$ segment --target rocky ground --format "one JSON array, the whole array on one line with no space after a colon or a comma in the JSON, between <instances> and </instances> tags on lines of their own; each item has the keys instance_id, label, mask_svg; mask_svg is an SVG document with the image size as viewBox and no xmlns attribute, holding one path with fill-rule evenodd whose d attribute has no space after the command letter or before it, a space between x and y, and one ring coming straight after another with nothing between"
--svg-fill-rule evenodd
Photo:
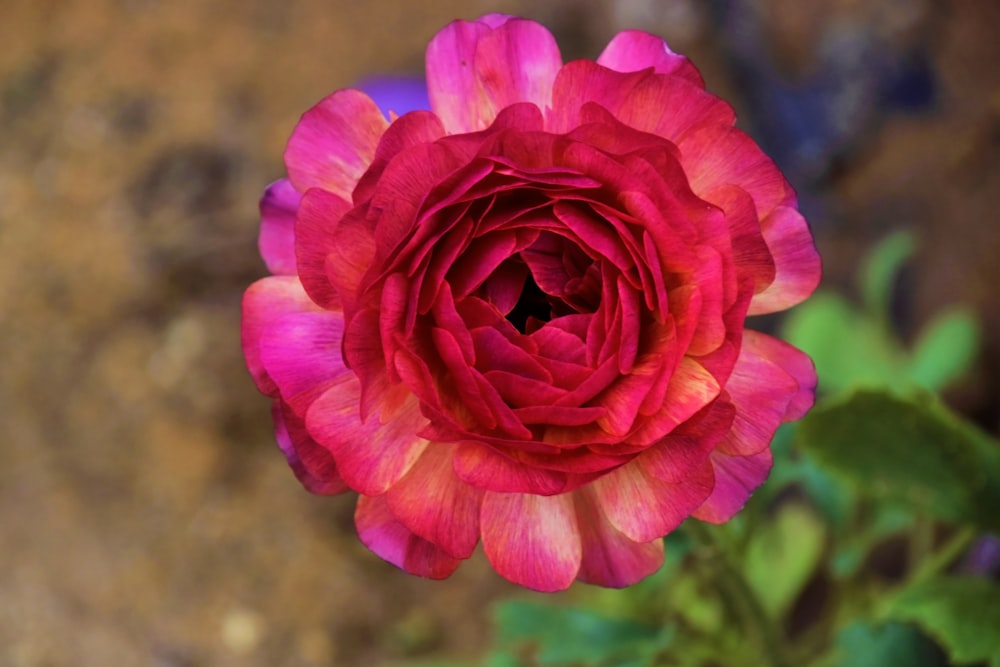
<instances>
[{"instance_id":1,"label":"rocky ground","mask_svg":"<svg viewBox=\"0 0 1000 667\"><path fill-rule=\"evenodd\" d=\"M450 19L499 10L539 17L552 26L569 56L593 56L620 27L642 27L662 34L701 65L712 90L741 98L727 63L724 39L698 2L533 2L277 0L5 0L0 27L0 539L0 664L21 667L365 666L435 654L475 655L487 635L490 600L514 592L477 556L446 583L427 582L403 574L369 554L353 535L351 498L316 498L301 490L272 443L267 401L256 393L241 363L238 304L243 288L265 271L256 254L256 201L264 185L282 175L281 151L298 115L323 95L372 72L419 71L427 39ZM895 227L916 229L923 246L907 284L908 319L918 323L943 305L963 300L979 308L988 329L982 372L953 398L987 427L997 429L1000 309L996 309L1000 243L1000 59L998 6L988 2L802 2L758 2L772 54L795 77L808 70L817 25L841 24L883 32L888 44L925 40L937 83L934 104L916 113L893 113L860 127L833 171L804 184L818 212L817 230L831 285L846 285L860 248Z\"/></svg>"}]
</instances>

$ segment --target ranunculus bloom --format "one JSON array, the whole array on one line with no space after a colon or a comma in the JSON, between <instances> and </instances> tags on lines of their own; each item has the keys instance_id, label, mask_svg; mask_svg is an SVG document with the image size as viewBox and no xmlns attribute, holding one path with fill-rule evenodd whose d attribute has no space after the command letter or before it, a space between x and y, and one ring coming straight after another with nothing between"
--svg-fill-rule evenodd
<instances>
[{"instance_id":1,"label":"ranunculus bloom","mask_svg":"<svg viewBox=\"0 0 1000 667\"><path fill-rule=\"evenodd\" d=\"M746 316L782 310L807 298L819 281L820 261L790 185L750 138L735 127L732 107L705 91L697 70L654 35L634 31L617 34L597 60L564 63L549 31L531 21L490 14L475 22L452 22L429 43L426 65L431 111L414 111L388 122L372 99L355 90L338 90L304 114L284 155L289 177L270 186L262 201L261 252L272 275L250 286L244 298L243 341L247 363L261 391L272 397L278 442L301 482L316 493L357 492L356 524L361 540L379 556L411 573L446 578L481 543L492 566L507 579L539 591L563 590L575 580L616 587L634 583L662 565L664 536L689 517L721 523L738 511L771 469L770 440L780 423L802 416L813 402L815 375L809 358L781 341L744 328Z\"/></svg>"}]
</instances>

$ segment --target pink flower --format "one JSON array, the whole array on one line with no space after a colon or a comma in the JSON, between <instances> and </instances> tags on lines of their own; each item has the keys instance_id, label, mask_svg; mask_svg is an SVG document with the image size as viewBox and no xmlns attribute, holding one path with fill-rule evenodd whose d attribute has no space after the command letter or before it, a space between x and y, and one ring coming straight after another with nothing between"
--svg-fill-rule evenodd
<instances>
[{"instance_id":1,"label":"pink flower","mask_svg":"<svg viewBox=\"0 0 1000 667\"><path fill-rule=\"evenodd\" d=\"M307 112L293 132L285 156L289 177L270 186L262 201L261 253L273 275L251 285L244 298L243 341L247 363L261 391L272 397L278 442L303 485L316 493L358 492L356 522L361 541L382 558L418 576L445 578L482 543L486 556L502 577L536 590L562 590L577 579L606 586L626 586L657 570L663 558L662 538L688 517L723 523L739 510L771 469L770 440L780 423L801 417L812 404L816 377L809 357L779 340L744 328L745 316L780 311L805 299L819 283L820 262L793 191L776 167L735 124L732 108L706 91L697 70L656 36L634 31L617 34L597 60L563 63L551 34L535 22L491 14L475 22L456 21L440 32L427 47L427 75L432 111L414 111L388 122L371 99L356 90L338 90Z\"/></svg>"}]
</instances>

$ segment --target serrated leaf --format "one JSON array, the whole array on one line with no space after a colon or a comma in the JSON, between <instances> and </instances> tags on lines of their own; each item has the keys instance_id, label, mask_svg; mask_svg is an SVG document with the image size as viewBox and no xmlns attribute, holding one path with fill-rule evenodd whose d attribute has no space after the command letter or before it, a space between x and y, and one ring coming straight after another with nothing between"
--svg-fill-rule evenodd
<instances>
[{"instance_id":1,"label":"serrated leaf","mask_svg":"<svg viewBox=\"0 0 1000 667\"><path fill-rule=\"evenodd\" d=\"M962 663L983 661L1000 662L1000 585L990 580L969 576L936 578L907 587L898 596L889 607L889 616L896 619L915 622L944 647L955 662Z\"/></svg>"},{"instance_id":2,"label":"serrated leaf","mask_svg":"<svg viewBox=\"0 0 1000 667\"><path fill-rule=\"evenodd\" d=\"M939 667L938 651L936 646L912 626L904 624L891 622L881 625L875 625L859 621L846 626L837 635L833 654L830 660L823 663L831 667Z\"/></svg>"},{"instance_id":3,"label":"serrated leaf","mask_svg":"<svg viewBox=\"0 0 1000 667\"><path fill-rule=\"evenodd\" d=\"M924 327L914 345L908 374L915 383L932 390L940 389L961 376L970 369L978 351L980 334L978 321L973 313L964 307L955 307L939 314Z\"/></svg>"},{"instance_id":4,"label":"serrated leaf","mask_svg":"<svg viewBox=\"0 0 1000 667\"><path fill-rule=\"evenodd\" d=\"M786 503L772 520L759 526L748 544L744 560L744 565L748 582L759 598L762 605L772 618L778 618L787 611L816 569L822 555L825 538L825 529L821 520L804 506Z\"/></svg>"},{"instance_id":5,"label":"serrated leaf","mask_svg":"<svg viewBox=\"0 0 1000 667\"><path fill-rule=\"evenodd\" d=\"M636 661L666 646L669 641L671 629L651 626L623 618L613 618L587 610L558 607L523 601L509 601L496 606L499 645L509 647L527 644L537 646L537 662L542 665L582 664L587 665L616 665L628 661Z\"/></svg>"},{"instance_id":6,"label":"serrated leaf","mask_svg":"<svg viewBox=\"0 0 1000 667\"><path fill-rule=\"evenodd\" d=\"M782 329L782 337L811 356L816 366L820 390L829 394L861 386L890 386L897 382L903 365L903 356L898 346L874 320L865 317L845 299L833 293L819 293L791 312Z\"/></svg>"},{"instance_id":7,"label":"serrated leaf","mask_svg":"<svg viewBox=\"0 0 1000 667\"><path fill-rule=\"evenodd\" d=\"M916 245L912 234L907 231L897 231L884 239L868 254L862 268L860 276L863 299L868 312L880 318L887 316L895 278L903 264L914 252Z\"/></svg>"},{"instance_id":8,"label":"serrated leaf","mask_svg":"<svg viewBox=\"0 0 1000 667\"><path fill-rule=\"evenodd\" d=\"M946 520L970 523L988 530L1000 530L1000 517L995 508L1000 506L1000 448L994 440L960 418L930 396L905 398L866 389L844 399L818 406L798 426L796 433L799 445L830 470L854 482L860 490L915 505L931 516Z\"/></svg>"}]
</instances>

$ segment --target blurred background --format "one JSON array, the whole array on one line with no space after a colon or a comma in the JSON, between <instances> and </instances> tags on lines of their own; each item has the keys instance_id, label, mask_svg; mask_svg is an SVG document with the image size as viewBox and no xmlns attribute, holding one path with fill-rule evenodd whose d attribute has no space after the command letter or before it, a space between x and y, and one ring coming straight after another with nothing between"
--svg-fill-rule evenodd
<instances>
[{"instance_id":1,"label":"blurred background","mask_svg":"<svg viewBox=\"0 0 1000 667\"><path fill-rule=\"evenodd\" d=\"M798 190L824 256L826 285L850 292L859 254L892 230L913 229L919 249L900 281L894 321L904 339L943 305L966 302L980 314L985 348L973 377L947 395L950 402L994 434L1000 425L1000 260L1000 3L976 0L551 0L546 2L462 0L3 0L0 27L0 610L0 666L367 666L424 655L476 656L488 633L490 601L514 593L477 555L447 582L428 582L403 574L367 552L354 537L352 498L314 498L301 489L273 444L267 400L257 394L243 366L239 343L239 299L247 284L266 273L256 251L257 202L264 185L282 176L281 150L299 115L325 94L376 73L421 73L424 46L450 20L498 10L540 19L556 34L566 59L596 56L613 33L631 27L659 33L700 67L711 90L736 104L742 124L775 157Z\"/></svg>"}]
</instances>

